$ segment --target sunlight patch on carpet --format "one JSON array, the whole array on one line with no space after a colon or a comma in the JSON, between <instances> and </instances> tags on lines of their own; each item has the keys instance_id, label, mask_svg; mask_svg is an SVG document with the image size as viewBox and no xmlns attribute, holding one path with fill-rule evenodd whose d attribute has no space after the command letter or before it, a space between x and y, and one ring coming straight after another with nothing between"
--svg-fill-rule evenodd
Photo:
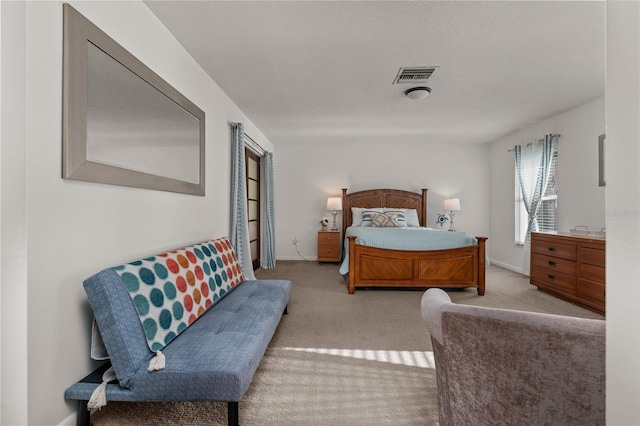
<instances>
[{"instance_id":1,"label":"sunlight patch on carpet","mask_svg":"<svg viewBox=\"0 0 640 426\"><path fill-rule=\"evenodd\" d=\"M285 347L280 349L287 351L310 353L323 355L338 356L362 360L373 361L420 368L435 369L435 362L433 352L427 351L407 351L385 350L357 349L314 348L305 348Z\"/></svg>"}]
</instances>

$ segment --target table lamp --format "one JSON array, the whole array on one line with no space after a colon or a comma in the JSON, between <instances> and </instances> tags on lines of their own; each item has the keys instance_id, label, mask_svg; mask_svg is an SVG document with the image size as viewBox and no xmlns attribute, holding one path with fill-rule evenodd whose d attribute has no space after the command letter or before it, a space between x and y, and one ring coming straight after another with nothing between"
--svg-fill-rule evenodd
<instances>
[{"instance_id":1,"label":"table lamp","mask_svg":"<svg viewBox=\"0 0 640 426\"><path fill-rule=\"evenodd\" d=\"M333 224L331 230L332 231L338 231L338 226L337 228L336 220L337 210L341 210L342 209L342 205L341 198L339 197L329 197L327 200L327 210L331 211L331 212L333 216Z\"/></svg>"},{"instance_id":2,"label":"table lamp","mask_svg":"<svg viewBox=\"0 0 640 426\"><path fill-rule=\"evenodd\" d=\"M460 211L461 209L460 200L461 199L457 198L444 199L444 211L449 210L450 222L450 226L449 231L455 232L454 221L454 215L455 215L454 211Z\"/></svg>"}]
</instances>

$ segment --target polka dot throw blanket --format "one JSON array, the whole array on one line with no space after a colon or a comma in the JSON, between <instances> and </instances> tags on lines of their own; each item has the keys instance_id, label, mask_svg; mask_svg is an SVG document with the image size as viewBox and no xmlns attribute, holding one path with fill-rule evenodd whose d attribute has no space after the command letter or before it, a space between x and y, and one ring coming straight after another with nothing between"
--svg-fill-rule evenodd
<instances>
[{"instance_id":1,"label":"polka dot throw blanket","mask_svg":"<svg viewBox=\"0 0 640 426\"><path fill-rule=\"evenodd\" d=\"M134 304L145 332L149 348L153 351L159 351L183 331L209 308L244 280L237 258L228 238L224 237L112 268L120 275Z\"/></svg>"}]
</instances>

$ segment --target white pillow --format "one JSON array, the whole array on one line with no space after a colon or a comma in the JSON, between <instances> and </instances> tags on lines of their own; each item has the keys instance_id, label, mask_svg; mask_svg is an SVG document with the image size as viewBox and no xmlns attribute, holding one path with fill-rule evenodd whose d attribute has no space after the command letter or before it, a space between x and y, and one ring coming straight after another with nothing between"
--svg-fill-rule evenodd
<instances>
[{"instance_id":1,"label":"white pillow","mask_svg":"<svg viewBox=\"0 0 640 426\"><path fill-rule=\"evenodd\" d=\"M406 222L408 227L419 227L420 225L419 219L418 217L417 210L415 209L405 209L405 216Z\"/></svg>"},{"instance_id":2,"label":"white pillow","mask_svg":"<svg viewBox=\"0 0 640 426\"><path fill-rule=\"evenodd\" d=\"M362 212L365 208L359 208L353 207L351 208L352 212L352 226L356 226L357 227L361 226L362 222Z\"/></svg>"},{"instance_id":3,"label":"white pillow","mask_svg":"<svg viewBox=\"0 0 640 426\"><path fill-rule=\"evenodd\" d=\"M383 213L388 213L397 214L399 211L404 213L404 217L406 224L403 224L399 219L400 226L415 227L419 227L420 225L418 217L417 210L415 209L407 209L389 208L385 208Z\"/></svg>"},{"instance_id":4,"label":"white pillow","mask_svg":"<svg viewBox=\"0 0 640 426\"><path fill-rule=\"evenodd\" d=\"M370 211L374 211L377 213L383 213L383 209L381 208L360 208L352 207L352 226L356 226L358 227L362 226L363 218L363 213L365 210Z\"/></svg>"}]
</instances>

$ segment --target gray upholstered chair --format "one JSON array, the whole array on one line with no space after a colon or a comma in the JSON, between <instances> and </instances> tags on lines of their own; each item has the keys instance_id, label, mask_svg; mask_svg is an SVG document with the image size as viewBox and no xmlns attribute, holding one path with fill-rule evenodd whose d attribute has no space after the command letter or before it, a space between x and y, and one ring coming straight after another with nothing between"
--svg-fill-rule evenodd
<instances>
[{"instance_id":1,"label":"gray upholstered chair","mask_svg":"<svg viewBox=\"0 0 640 426\"><path fill-rule=\"evenodd\" d=\"M447 293L439 289L429 289L424 294L421 304L422 316L430 333L436 365L440 425L605 425L605 321L501 309L485 308L452 303Z\"/></svg>"}]
</instances>

